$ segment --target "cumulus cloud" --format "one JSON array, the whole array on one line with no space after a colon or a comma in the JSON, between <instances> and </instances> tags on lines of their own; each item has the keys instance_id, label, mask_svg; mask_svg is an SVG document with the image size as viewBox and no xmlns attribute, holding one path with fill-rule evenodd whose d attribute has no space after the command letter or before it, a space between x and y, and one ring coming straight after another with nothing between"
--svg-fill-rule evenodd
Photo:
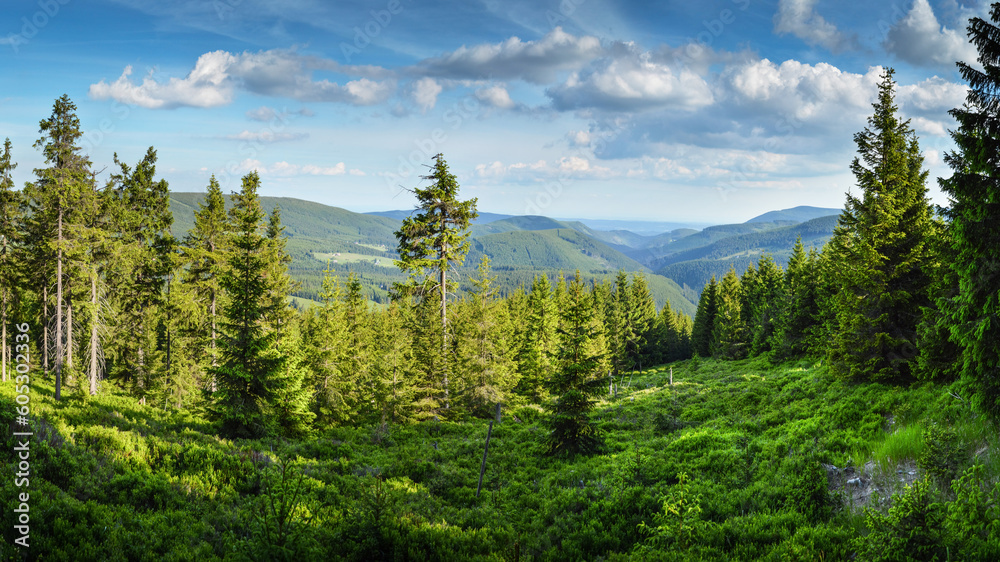
<instances>
[{"instance_id":1,"label":"cumulus cloud","mask_svg":"<svg viewBox=\"0 0 1000 562\"><path fill-rule=\"evenodd\" d=\"M184 78L171 77L167 82L156 82L150 72L140 83L134 83L130 78L133 70L131 65L127 66L117 80L108 83L103 80L90 86L89 93L92 98L100 100L113 99L122 103L153 109L187 106L207 108L225 105L232 101L235 84L227 74L227 69L232 63L235 57L224 51L216 51L200 56L193 70Z\"/></svg>"},{"instance_id":2,"label":"cumulus cloud","mask_svg":"<svg viewBox=\"0 0 1000 562\"><path fill-rule=\"evenodd\" d=\"M413 70L422 75L456 79L480 79L488 77L501 80L519 79L542 84L552 82L559 71L580 67L600 54L602 50L599 38L589 36L578 37L565 32L558 26L538 41L522 41L516 36L499 43L463 46L456 50L418 63Z\"/></svg>"},{"instance_id":3,"label":"cumulus cloud","mask_svg":"<svg viewBox=\"0 0 1000 562\"><path fill-rule=\"evenodd\" d=\"M380 81L365 77L342 84L311 78L314 70L343 70L336 62L300 55L292 50L271 50L254 53L247 52L235 54L224 51L214 51L200 56L193 70L183 78L172 77L165 81L156 81L150 73L140 83L131 80L132 68L128 65L119 78L110 83L103 80L90 86L89 95L95 99L113 99L120 102L152 109L167 109L185 106L206 108L225 105L231 102L236 90L243 90L260 95L289 98L304 101L345 103L355 105L374 105L387 99L395 89L395 81L390 78Z\"/></svg>"},{"instance_id":4,"label":"cumulus cloud","mask_svg":"<svg viewBox=\"0 0 1000 562\"><path fill-rule=\"evenodd\" d=\"M773 19L774 31L779 34L791 34L801 39L811 46L819 45L833 52L837 52L858 47L858 42L856 37L852 35L847 35L837 29L835 25L827 21L814 10L817 0L779 0L778 11Z\"/></svg>"},{"instance_id":5,"label":"cumulus cloud","mask_svg":"<svg viewBox=\"0 0 1000 562\"><path fill-rule=\"evenodd\" d=\"M663 174L679 178L711 176L710 168L763 169L771 165L763 154L798 155L787 164L809 161L812 167L835 161L828 157L820 163L809 155L838 153L848 160L855 148L851 140L854 134L865 126L872 109L883 67L870 67L866 73L847 72L826 63L808 64L793 60L776 63L764 58L728 66L716 75L707 77L712 93L713 104L692 109L665 107L641 113L613 113L594 111L590 128L585 132L572 131L567 137L570 146L580 146L589 139L595 157L605 160L651 157L668 159L660 163L651 162L637 174L652 176ZM962 105L967 87L939 77L934 77L917 82L897 85L896 99L902 117L911 120L911 125L922 138L945 136L953 121L947 111ZM717 150L749 152L711 152L711 159L698 164L691 161L691 153ZM798 170L807 175L827 172L818 168ZM727 163L732 153L739 157L731 164ZM593 143L595 135L600 135L604 142ZM678 147L687 147L689 153L681 153Z\"/></svg>"},{"instance_id":6,"label":"cumulus cloud","mask_svg":"<svg viewBox=\"0 0 1000 562\"><path fill-rule=\"evenodd\" d=\"M948 113L951 109L962 106L968 91L967 85L951 82L936 76L914 84L897 86L896 100L903 115L911 119L911 124L916 132L921 135L946 136L948 128L954 126L954 121Z\"/></svg>"},{"instance_id":7,"label":"cumulus cloud","mask_svg":"<svg viewBox=\"0 0 1000 562\"><path fill-rule=\"evenodd\" d=\"M501 109L510 109L516 106L511 98L505 86L501 85L492 85L476 90L474 94L479 101L487 105Z\"/></svg>"},{"instance_id":8,"label":"cumulus cloud","mask_svg":"<svg viewBox=\"0 0 1000 562\"><path fill-rule=\"evenodd\" d=\"M436 104L437 97L443 90L442 86L433 78L423 77L414 82L412 88L412 94L415 104L424 112L433 109Z\"/></svg>"},{"instance_id":9,"label":"cumulus cloud","mask_svg":"<svg viewBox=\"0 0 1000 562\"><path fill-rule=\"evenodd\" d=\"M707 82L700 76L686 67L675 68L656 61L651 53L640 51L632 45L627 45L618 50L614 55L597 60L585 70L571 74L565 82L545 90L558 110L592 108L625 111L665 107L689 109L710 105L713 101L713 95Z\"/></svg>"},{"instance_id":10,"label":"cumulus cloud","mask_svg":"<svg viewBox=\"0 0 1000 562\"><path fill-rule=\"evenodd\" d=\"M939 22L927 0L915 0L908 14L889 29L883 47L890 53L902 60L918 66L945 67L952 68L957 60L972 64L977 60L977 52L974 46L968 42L962 32L942 26Z\"/></svg>"}]
</instances>

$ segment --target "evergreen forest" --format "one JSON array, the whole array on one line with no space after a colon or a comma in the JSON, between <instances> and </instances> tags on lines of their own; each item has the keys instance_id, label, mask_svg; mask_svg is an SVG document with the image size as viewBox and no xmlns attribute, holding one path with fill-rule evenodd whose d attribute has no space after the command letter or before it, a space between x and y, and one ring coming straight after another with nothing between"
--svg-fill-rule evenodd
<instances>
[{"instance_id":1,"label":"evergreen forest","mask_svg":"<svg viewBox=\"0 0 1000 562\"><path fill-rule=\"evenodd\" d=\"M655 298L649 274L607 261L618 273L594 275L573 261L605 251L559 222L541 236L582 247L560 272L498 277L497 267L517 270L537 240L515 231L499 242L477 219L477 199L466 199L443 154L433 158L413 195L415 211L394 224L394 274L366 280L330 256L304 285L290 273L306 252L286 234L281 205L264 206L257 172L245 174L238 191L225 195L213 177L181 232L152 146L138 161L91 162L79 145L82 133L73 100L62 95L39 123L37 148L45 163L21 189L13 184L10 140L0 155L0 417L11 429L2 436L0 559L22 560L1000 560L1000 101L1000 4L993 5L991 21L973 19L968 30L980 63L958 65L970 91L964 106L953 109L955 150L945 156L953 174L938 180L950 205L933 206L918 136L896 104L894 72L884 71L866 127L855 135L854 185L826 243L809 245L833 218L764 233L771 243L788 244L779 263L771 253L731 263L726 273L690 268L684 284L707 278L692 302ZM717 259L743 251L756 226L734 239L648 260L660 272L681 261Z\"/></svg>"}]
</instances>

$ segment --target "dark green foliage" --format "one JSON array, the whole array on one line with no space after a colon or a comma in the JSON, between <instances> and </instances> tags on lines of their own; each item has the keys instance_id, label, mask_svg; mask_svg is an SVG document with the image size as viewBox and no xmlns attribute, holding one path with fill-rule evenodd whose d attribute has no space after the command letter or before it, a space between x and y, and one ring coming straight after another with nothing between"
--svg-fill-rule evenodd
<instances>
[{"instance_id":1,"label":"dark green foliage","mask_svg":"<svg viewBox=\"0 0 1000 562\"><path fill-rule=\"evenodd\" d=\"M547 276L536 276L527 299L527 314L521 351L518 355L519 361L519 370L521 377L518 388L519 393L530 398L536 402L541 402L546 395L547 382L554 371L559 340L557 330L559 323L559 313Z\"/></svg>"},{"instance_id":2,"label":"dark green foliage","mask_svg":"<svg viewBox=\"0 0 1000 562\"><path fill-rule=\"evenodd\" d=\"M459 187L456 177L450 172L442 154L436 154L430 174L421 178L433 182L429 187L413 189L418 201L417 216L404 219L401 227L396 233L399 257L397 264L399 268L411 274L411 282L415 282L415 276L423 276L425 268L437 273L434 281L424 280L421 288L424 293L437 292L440 311L440 349L443 356L447 355L448 342L447 315L448 272L456 265L462 264L469 250L468 229L471 221L478 216L475 198L464 202L457 199ZM447 361L441 361L439 375L442 380L445 410L450 407L448 372Z\"/></svg>"},{"instance_id":3,"label":"dark green foliage","mask_svg":"<svg viewBox=\"0 0 1000 562\"><path fill-rule=\"evenodd\" d=\"M716 310L712 330L712 342L710 347L711 355L726 359L740 359L748 356L748 348L747 329L742 316L741 287L740 280L734 269L730 269L718 287L716 299Z\"/></svg>"},{"instance_id":4,"label":"dark green foliage","mask_svg":"<svg viewBox=\"0 0 1000 562\"><path fill-rule=\"evenodd\" d=\"M797 240L785 274L785 280L777 307L777 315L771 346L776 358L782 359L800 356L807 352L811 333L816 325L819 311L817 299L818 281L817 257L815 251L805 252L801 240Z\"/></svg>"},{"instance_id":5,"label":"dark green foliage","mask_svg":"<svg viewBox=\"0 0 1000 562\"><path fill-rule=\"evenodd\" d=\"M231 436L258 437L266 434L265 408L275 399L276 379L286 368L286 360L277 349L277 333L266 330L265 321L273 311L273 301L269 297L272 286L265 274L269 266L266 256L268 241L262 234L264 214L258 199L259 177L254 171L243 178L242 189L237 198L237 204L231 211L232 232L231 251L219 282L230 298L223 310L219 365L210 371L217 381L218 389L213 398L215 415L222 423L224 432Z\"/></svg>"},{"instance_id":6,"label":"dark green foliage","mask_svg":"<svg viewBox=\"0 0 1000 562\"><path fill-rule=\"evenodd\" d=\"M754 356L771 351L771 347L778 320L783 297L785 293L784 274L781 269L770 255L766 254L760 258L756 269L749 268L741 280L741 312L745 325L750 348L749 353Z\"/></svg>"},{"instance_id":7,"label":"dark green foliage","mask_svg":"<svg viewBox=\"0 0 1000 562\"><path fill-rule=\"evenodd\" d=\"M876 380L907 380L912 378L917 354L917 330L921 307L929 304L930 279L925 267L930 261L931 210L925 185L927 174L916 136L908 122L898 119L894 96L893 70L887 70L879 85L879 95L867 128L855 135L859 156L853 160L852 169L862 194L860 199L849 194L833 238L825 251L831 253L839 289L834 300L838 326L829 352L838 373L852 378Z\"/></svg>"},{"instance_id":8,"label":"dark green foliage","mask_svg":"<svg viewBox=\"0 0 1000 562\"><path fill-rule=\"evenodd\" d=\"M698 305L691 336L692 352L702 357L709 357L712 352L712 341L717 309L718 286L713 276L702 292Z\"/></svg>"},{"instance_id":9,"label":"dark green foliage","mask_svg":"<svg viewBox=\"0 0 1000 562\"><path fill-rule=\"evenodd\" d=\"M951 220L950 231L952 242L950 264L959 286L959 292L942 305L951 316L951 336L961 349L961 370L963 377L976 389L975 404L996 425L1000 420L1000 378L996 375L1000 360L1000 322L997 317L1000 312L1000 254L996 251L1000 243L1000 164L997 160L999 141L1000 108L997 103L996 92L1000 79L1000 44L997 24L1000 20L1000 4L994 3L990 10L990 22L977 17L970 19L967 30L971 41L977 48L982 70L965 62L958 63L960 73L970 86L964 106L950 111L959 124L951 134L959 150L947 154L945 160L953 171L952 177L940 181L941 188L949 197L951 205L945 212Z\"/></svg>"},{"instance_id":10,"label":"dark green foliage","mask_svg":"<svg viewBox=\"0 0 1000 562\"><path fill-rule=\"evenodd\" d=\"M562 311L561 342L557 365L549 383L549 390L554 400L547 406L551 413L548 424L551 430L546 443L549 454L570 454L594 452L600 444L597 429L589 415L594 406L593 396L599 392L603 383L600 370L604 349L601 324L578 271L567 289L565 307Z\"/></svg>"}]
</instances>

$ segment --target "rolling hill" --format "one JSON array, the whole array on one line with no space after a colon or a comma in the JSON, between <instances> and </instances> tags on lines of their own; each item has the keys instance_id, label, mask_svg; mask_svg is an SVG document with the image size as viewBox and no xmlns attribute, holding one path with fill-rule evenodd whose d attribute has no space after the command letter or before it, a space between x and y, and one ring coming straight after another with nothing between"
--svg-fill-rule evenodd
<instances>
[{"instance_id":1,"label":"rolling hill","mask_svg":"<svg viewBox=\"0 0 1000 562\"><path fill-rule=\"evenodd\" d=\"M563 222L545 217L493 215L497 220L474 225L471 229L472 247L457 277L466 281L474 277L476 268L483 254L489 255L500 291L509 292L520 286L529 286L536 273L555 277L560 270L569 277L578 268L587 280L600 281L613 278L619 269L644 273L659 307L668 298L674 309L694 314L696 292L684 290L671 280L657 277L646 267L621 252L628 246L613 246L600 240L601 232L592 230L580 222ZM301 285L295 296L307 299L317 298L324 270L328 268L343 278L350 272L359 275L369 299L384 303L392 283L405 281L406 276L394 264L397 243L394 234L401 224L390 216L410 216L408 211L360 214L339 208L291 198L261 197L262 206L268 211L280 204L291 257L290 273ZM173 231L180 239L193 226L195 212L205 193L171 193L171 209L175 215Z\"/></svg>"},{"instance_id":2,"label":"rolling hill","mask_svg":"<svg viewBox=\"0 0 1000 562\"><path fill-rule=\"evenodd\" d=\"M738 234L718 239L707 245L692 248L663 257L652 265L657 274L673 279L680 285L699 290L707 283L713 274L719 279L731 267L742 273L750 264L756 262L764 254L769 252L782 267L786 264L796 240L800 236L805 247L819 249L831 236L839 215L829 215L798 224ZM749 223L754 224L777 224L773 223Z\"/></svg>"}]
</instances>

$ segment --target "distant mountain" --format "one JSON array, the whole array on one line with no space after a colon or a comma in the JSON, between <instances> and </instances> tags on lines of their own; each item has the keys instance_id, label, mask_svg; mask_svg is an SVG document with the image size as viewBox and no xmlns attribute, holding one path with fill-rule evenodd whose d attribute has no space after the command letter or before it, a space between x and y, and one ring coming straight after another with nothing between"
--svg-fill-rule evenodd
<instances>
[{"instance_id":1,"label":"distant mountain","mask_svg":"<svg viewBox=\"0 0 1000 562\"><path fill-rule=\"evenodd\" d=\"M675 253L658 260L653 266L656 273L674 280L682 286L700 291L714 273L718 280L733 266L740 274L752 263L756 263L763 254L768 253L782 266L786 265L797 237L801 237L805 248L821 248L831 236L840 215L830 215L794 225L772 228L725 237L706 245ZM753 223L758 224L777 224L773 223Z\"/></svg>"},{"instance_id":2,"label":"distant mountain","mask_svg":"<svg viewBox=\"0 0 1000 562\"><path fill-rule=\"evenodd\" d=\"M685 230L668 233L650 239L642 249L629 254L642 263L654 269L662 267L664 259L680 253L704 247L726 238L770 230L796 224L790 220L779 222L735 224L712 226L693 233Z\"/></svg>"},{"instance_id":3,"label":"distant mountain","mask_svg":"<svg viewBox=\"0 0 1000 562\"><path fill-rule=\"evenodd\" d=\"M472 248L457 277L465 290L483 254L489 255L501 291L508 292L520 286L529 286L535 274L544 274L554 278L560 270L570 277L578 268L588 281L610 280L619 269L645 274L658 305L669 299L675 309L693 315L695 292L682 290L674 281L653 275L650 270L622 253L618 248L598 239L601 234L580 222L564 222L541 216L515 216L482 213L487 222L478 222L471 228ZM411 211L393 211L385 213L355 213L344 209L292 198L261 197L262 206L268 213L277 205L281 207L283 223L288 240L287 248L292 258L290 273L301 285L296 297L315 299L321 285L324 269L329 268L344 278L350 271L358 275L370 299L383 302L392 283L405 280L406 275L394 266L397 242L394 234L403 217L410 216ZM179 193L171 193L171 209L174 215L173 233L181 240L193 226L195 210L204 199L205 193ZM232 206L231 198L227 196L227 208Z\"/></svg>"},{"instance_id":4,"label":"distant mountain","mask_svg":"<svg viewBox=\"0 0 1000 562\"><path fill-rule=\"evenodd\" d=\"M789 209L768 212L746 221L748 223L786 221L803 222L822 217L833 215L839 215L842 209L828 208L823 208L807 206L799 206Z\"/></svg>"},{"instance_id":5,"label":"distant mountain","mask_svg":"<svg viewBox=\"0 0 1000 562\"><path fill-rule=\"evenodd\" d=\"M605 232L626 230L642 236L654 236L666 232L679 229L699 229L710 225L712 223L699 223L656 221L626 220L584 219L556 219L567 222L580 222L592 229Z\"/></svg>"}]
</instances>

